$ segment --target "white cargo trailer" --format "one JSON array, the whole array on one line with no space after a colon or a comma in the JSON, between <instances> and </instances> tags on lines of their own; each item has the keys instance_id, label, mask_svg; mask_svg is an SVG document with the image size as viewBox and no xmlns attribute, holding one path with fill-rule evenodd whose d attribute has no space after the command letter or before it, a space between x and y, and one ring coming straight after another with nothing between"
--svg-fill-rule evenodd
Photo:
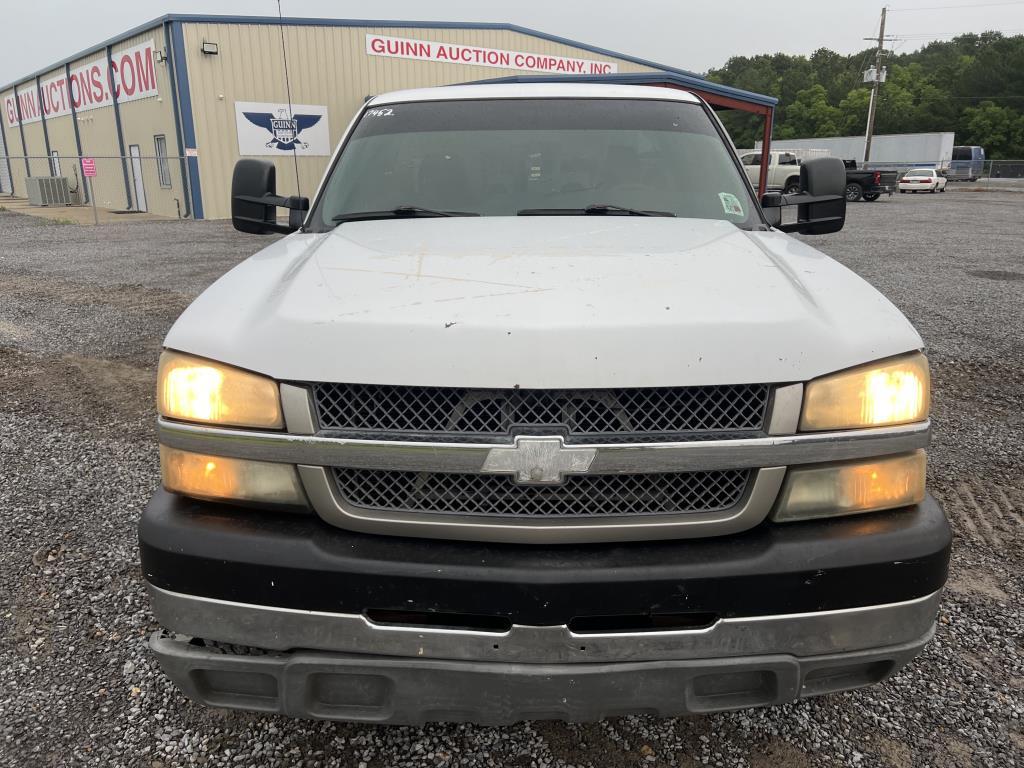
<instances>
[{"instance_id":1,"label":"white cargo trailer","mask_svg":"<svg viewBox=\"0 0 1024 768\"><path fill-rule=\"evenodd\" d=\"M954 132L877 135L873 137L870 162L866 163L866 168L899 170L914 167L948 168L952 155L954 140ZM787 151L815 149L826 150L830 155L846 160L856 160L860 166L864 156L865 136L857 136L775 140L771 144L772 150Z\"/></svg>"}]
</instances>

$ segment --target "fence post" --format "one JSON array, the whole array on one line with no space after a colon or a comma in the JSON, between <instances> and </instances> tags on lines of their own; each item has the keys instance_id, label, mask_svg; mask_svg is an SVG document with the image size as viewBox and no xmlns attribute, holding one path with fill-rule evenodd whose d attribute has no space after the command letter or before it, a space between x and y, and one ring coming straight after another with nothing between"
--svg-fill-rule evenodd
<instances>
[{"instance_id":1,"label":"fence post","mask_svg":"<svg viewBox=\"0 0 1024 768\"><path fill-rule=\"evenodd\" d=\"M92 177L85 177L87 181L88 193L91 203L94 221L94 225L98 225L98 215L95 198L92 187Z\"/></svg>"}]
</instances>

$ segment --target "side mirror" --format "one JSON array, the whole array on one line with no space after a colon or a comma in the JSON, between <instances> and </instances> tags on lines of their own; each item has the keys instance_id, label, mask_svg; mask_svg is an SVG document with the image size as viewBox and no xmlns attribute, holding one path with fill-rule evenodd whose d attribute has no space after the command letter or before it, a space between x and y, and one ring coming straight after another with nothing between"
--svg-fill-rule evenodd
<instances>
[{"instance_id":1,"label":"side mirror","mask_svg":"<svg viewBox=\"0 0 1024 768\"><path fill-rule=\"evenodd\" d=\"M808 160L800 166L800 181L801 193L788 195L773 193L765 194L761 201L769 223L783 231L815 235L827 234L841 230L845 224L846 208L845 188L846 184L846 166L839 158L823 157ZM798 205L797 221L792 224L781 224L781 207Z\"/></svg>"},{"instance_id":2,"label":"side mirror","mask_svg":"<svg viewBox=\"0 0 1024 768\"><path fill-rule=\"evenodd\" d=\"M238 161L235 166L232 178L232 222L235 229L249 234L288 233L299 230L310 207L308 198L295 196L281 197L276 194L276 169L272 162L246 158ZM289 208L288 225L277 223L277 207Z\"/></svg>"}]
</instances>

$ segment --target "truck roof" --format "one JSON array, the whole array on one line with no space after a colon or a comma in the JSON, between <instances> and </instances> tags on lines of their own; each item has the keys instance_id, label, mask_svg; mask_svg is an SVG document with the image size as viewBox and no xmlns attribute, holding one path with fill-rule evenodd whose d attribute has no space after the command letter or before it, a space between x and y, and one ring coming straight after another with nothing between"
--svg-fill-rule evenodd
<instances>
[{"instance_id":1,"label":"truck roof","mask_svg":"<svg viewBox=\"0 0 1024 768\"><path fill-rule=\"evenodd\" d=\"M560 98L591 98L673 100L688 103L699 103L699 99L690 92L673 88L599 83L502 83L446 86L395 91L378 95L368 101L368 105L391 104L409 102L485 99Z\"/></svg>"}]
</instances>

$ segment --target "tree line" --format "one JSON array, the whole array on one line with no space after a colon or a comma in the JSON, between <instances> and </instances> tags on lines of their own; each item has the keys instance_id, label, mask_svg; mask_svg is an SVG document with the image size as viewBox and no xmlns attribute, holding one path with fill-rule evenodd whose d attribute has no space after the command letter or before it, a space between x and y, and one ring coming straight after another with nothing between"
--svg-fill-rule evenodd
<instances>
[{"instance_id":1,"label":"tree line","mask_svg":"<svg viewBox=\"0 0 1024 768\"><path fill-rule=\"evenodd\" d=\"M1024 159L1024 35L1006 36L996 31L979 34L964 34L949 41L933 42L916 51L887 56L887 80L880 87L875 126L875 134L955 131L957 144L982 145L989 159ZM874 63L874 48L847 57L822 47L809 57L778 53L730 58L723 68L711 70L706 76L712 81L780 98L773 135L776 139L825 137L863 134L866 125L870 86L863 82L863 72ZM738 147L752 147L761 136L761 117L734 111L719 112Z\"/></svg>"}]
</instances>

